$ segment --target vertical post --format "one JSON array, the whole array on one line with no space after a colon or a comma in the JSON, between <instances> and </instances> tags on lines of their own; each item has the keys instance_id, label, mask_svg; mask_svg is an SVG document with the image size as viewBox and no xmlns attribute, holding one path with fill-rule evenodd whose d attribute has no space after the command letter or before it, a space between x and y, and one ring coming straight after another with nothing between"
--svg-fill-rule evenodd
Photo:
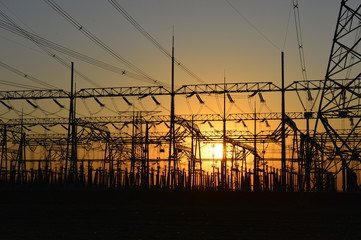
<instances>
[{"instance_id":1,"label":"vertical post","mask_svg":"<svg viewBox=\"0 0 361 240\"><path fill-rule=\"evenodd\" d=\"M175 176L177 168L177 153L176 148L175 129L175 68L174 47L174 29L173 27L172 46L172 85L171 89L172 93L172 132L173 150L173 158L174 162L173 164L174 176Z\"/></svg>"},{"instance_id":2,"label":"vertical post","mask_svg":"<svg viewBox=\"0 0 361 240\"><path fill-rule=\"evenodd\" d=\"M26 179L26 135L24 131L23 115L23 111L22 113L21 124L21 130L20 135L21 135L18 152L17 159L17 166L18 176L17 176L19 184L20 182L21 184L23 180Z\"/></svg>"},{"instance_id":3,"label":"vertical post","mask_svg":"<svg viewBox=\"0 0 361 240\"><path fill-rule=\"evenodd\" d=\"M72 70L73 94L72 92L73 98L73 102L72 121L72 145L71 150L72 150L71 154L72 164L72 170L74 174L75 179L77 180L78 178L78 168L77 149L77 132L76 113L76 96L75 98L76 84L74 78L74 63L72 63Z\"/></svg>"},{"instance_id":4,"label":"vertical post","mask_svg":"<svg viewBox=\"0 0 361 240\"><path fill-rule=\"evenodd\" d=\"M310 179L311 161L311 149L310 142L309 123L309 116L307 116L306 119L306 132L307 136L306 143L306 156L305 165L306 163L305 170L305 176L306 188L306 192L310 192L311 190Z\"/></svg>"},{"instance_id":5,"label":"vertical post","mask_svg":"<svg viewBox=\"0 0 361 240\"><path fill-rule=\"evenodd\" d=\"M70 100L69 114L68 125L67 143L65 169L65 173L66 179L69 174L73 177L73 175L77 169L76 154L76 133L75 112L75 105L74 84L74 64L72 61L71 66L71 79ZM69 170L68 169L68 165L70 165Z\"/></svg>"},{"instance_id":6,"label":"vertical post","mask_svg":"<svg viewBox=\"0 0 361 240\"><path fill-rule=\"evenodd\" d=\"M227 188L227 152L226 133L226 78L224 75L224 87L223 106L223 159L221 165L221 186L223 189L223 190Z\"/></svg>"},{"instance_id":7,"label":"vertical post","mask_svg":"<svg viewBox=\"0 0 361 240\"><path fill-rule=\"evenodd\" d=\"M176 161L177 161L176 151L174 131L175 126L175 102L174 81L174 29L173 27L172 46L172 50L171 77L171 101L170 122L170 128L169 157L169 161L168 166L169 172L168 176L170 176L171 170L172 158L173 160L173 184L175 180L175 175L177 167ZM168 181L170 180L169 178Z\"/></svg>"},{"instance_id":8,"label":"vertical post","mask_svg":"<svg viewBox=\"0 0 361 240\"><path fill-rule=\"evenodd\" d=\"M259 189L259 184L258 167L257 149L257 113L256 100L255 98L254 111L254 173L253 180L254 178L253 187L253 191L258 191Z\"/></svg>"},{"instance_id":9,"label":"vertical post","mask_svg":"<svg viewBox=\"0 0 361 240\"><path fill-rule=\"evenodd\" d=\"M169 138L169 151L168 170L169 168L168 175L168 179L167 183L169 187L170 180L170 176L175 178L175 172L177 168L176 165L176 153L175 149L174 128L174 123L175 119L174 112L175 114L174 105L174 95L175 97L174 90L174 28L173 26L172 46L172 63L171 88L171 92L170 97L171 95L170 102L170 117ZM172 161L173 159L173 176L171 176L171 171Z\"/></svg>"},{"instance_id":10,"label":"vertical post","mask_svg":"<svg viewBox=\"0 0 361 240\"><path fill-rule=\"evenodd\" d=\"M284 52L281 53L281 57L282 73L281 71L282 79L282 90L281 88L282 98L281 103L282 109L282 113L281 132L281 140L282 144L281 151L281 185L282 191L286 191L286 145L285 118L285 88L284 69Z\"/></svg>"},{"instance_id":11,"label":"vertical post","mask_svg":"<svg viewBox=\"0 0 361 240\"><path fill-rule=\"evenodd\" d=\"M192 114L192 127L191 144L191 157L190 161L188 175L189 173L189 186L192 186L192 188L194 184L192 182L194 178L195 170L196 153L194 147L194 137L195 139L193 128L194 130L194 117Z\"/></svg>"},{"instance_id":12,"label":"vertical post","mask_svg":"<svg viewBox=\"0 0 361 240\"><path fill-rule=\"evenodd\" d=\"M7 175L7 126L5 123L3 126L3 131L2 136L3 134L2 141L2 149L0 163L0 178L2 175L3 170L6 177ZM0 180L1 182L1 177Z\"/></svg>"},{"instance_id":13,"label":"vertical post","mask_svg":"<svg viewBox=\"0 0 361 240\"><path fill-rule=\"evenodd\" d=\"M131 163L130 170L129 175L130 173L131 184L133 184L134 177L135 173L135 168L136 154L135 137L136 139L135 125L138 123L136 123L134 106L133 104L132 121L132 128L131 145Z\"/></svg>"},{"instance_id":14,"label":"vertical post","mask_svg":"<svg viewBox=\"0 0 361 240\"><path fill-rule=\"evenodd\" d=\"M146 130L145 137L145 169L143 169L143 177L142 184L146 183L145 184L148 188L149 186L149 124L147 120L146 123L146 127L145 125Z\"/></svg>"}]
</instances>

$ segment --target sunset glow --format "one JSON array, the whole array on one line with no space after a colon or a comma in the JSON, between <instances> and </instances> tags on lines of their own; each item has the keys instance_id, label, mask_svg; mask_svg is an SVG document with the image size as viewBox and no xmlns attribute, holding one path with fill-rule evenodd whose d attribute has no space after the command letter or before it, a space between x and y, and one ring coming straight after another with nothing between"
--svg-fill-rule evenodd
<instances>
[{"instance_id":1,"label":"sunset glow","mask_svg":"<svg viewBox=\"0 0 361 240\"><path fill-rule=\"evenodd\" d=\"M213 144L212 147L212 152L215 160L216 159L222 159L223 157L223 145L221 144Z\"/></svg>"},{"instance_id":2,"label":"sunset glow","mask_svg":"<svg viewBox=\"0 0 361 240\"><path fill-rule=\"evenodd\" d=\"M361 0L59 0L0 0L0 177L1 239L47 240L52 239L300 239L361 239L361 14Z\"/></svg>"},{"instance_id":3,"label":"sunset glow","mask_svg":"<svg viewBox=\"0 0 361 240\"><path fill-rule=\"evenodd\" d=\"M334 175L347 173L337 157L345 158L350 169L358 169L357 162L360 144L353 135L359 130L359 80L360 64L353 59L359 55L358 28L352 25L343 30L356 29L340 36L345 44L355 40L341 52L340 61L350 59L350 67L335 60L339 53L330 53L345 46L335 46L335 25L340 7L339 1L331 1L326 5L317 0L304 2L277 0L236 1L200 0L169 1L71 0L24 1L2 0L0 19L1 57L0 62L1 80L0 119L3 144L0 168L10 176L18 174L26 180L31 169L41 172L56 169L57 177L64 177L63 170L75 175L79 173L81 179L101 179L94 175L106 171L117 176L119 181L111 180L114 185L151 184L163 187L175 184L197 187L206 183L212 188L225 187L236 189L241 186L239 179L244 179L251 188L257 183L258 173L265 178L291 173L290 179L259 181L265 184L289 181L294 189L307 188L319 181L316 169L327 167L322 173L332 175L326 187L341 186L348 176L339 177ZM337 71L327 74L341 83L326 83L325 71ZM334 149L348 149L348 153L341 156ZM357 9L357 1L342 1ZM314 132L316 145L307 136ZM361 171L353 173L356 180L361 178ZM254 175L254 182L247 180L245 175ZM355 25L360 22L351 20L346 23ZM333 86L323 91L323 86ZM334 146L340 142L347 145Z\"/></svg>"}]
</instances>

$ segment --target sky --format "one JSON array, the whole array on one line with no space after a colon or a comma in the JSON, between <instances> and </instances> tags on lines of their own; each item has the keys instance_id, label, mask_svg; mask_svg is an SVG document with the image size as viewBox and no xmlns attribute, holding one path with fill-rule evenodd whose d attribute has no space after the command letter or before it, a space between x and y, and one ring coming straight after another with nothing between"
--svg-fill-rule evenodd
<instances>
[{"instance_id":1,"label":"sky","mask_svg":"<svg viewBox=\"0 0 361 240\"><path fill-rule=\"evenodd\" d=\"M77 90L84 88L148 86L161 85L168 87L171 83L171 58L165 53L170 53L172 48L172 36L174 36L174 50L177 61L175 69L175 81L176 89L182 85L223 83L224 79L229 83L240 83L271 82L281 87L281 51L285 54L285 80L286 86L295 81L304 80L302 75L292 1L286 0L112 0L123 8L148 38L141 34L108 0L52 0L72 19L73 25L52 8L47 0L0 0L0 53L0 87L2 91L51 88L69 90L71 73L69 66L72 61L77 72L75 78ZM308 80L323 80L325 76L341 0L298 0L303 49ZM77 104L77 117L120 115L125 111L156 111L156 113L169 115L169 96L156 96L161 105L157 105L148 97L141 99L134 97L127 99L134 104L130 106L120 98L112 99L108 98L96 99L102 102L102 106L93 99L78 99ZM17 110L8 109L4 104L0 104L0 120L5 121L15 118L69 117L68 108L61 108L50 99L46 100L31 100L31 104L24 101L2 101ZM257 97L249 98L248 94L232 94L235 104L227 104L227 113L251 113L255 110L261 113L281 112L281 92L263 93L266 102L261 102ZM176 97L176 114L222 114L222 96L206 95L201 96L205 104L200 104L196 97L187 98L183 95ZM79 59L52 48L40 47L29 40L3 28L7 18L32 34L39 36L53 45L62 46L84 56ZM271 128L261 121L256 123L256 130L249 121L246 126L239 122L227 122L227 129L246 130L257 134L265 130L275 130L280 121L271 122ZM303 109L295 93L286 93L286 111L299 112L318 109ZM199 124L201 131L222 130L222 122ZM95 65L82 61L86 58L101 62L109 67L117 69L117 73L100 68L99 63ZM279 152L279 146L267 148L267 153ZM53 133L64 131L59 125L47 132ZM69 107L67 99L58 99L58 103ZM32 129L32 133L41 133L47 131L38 126L39 129ZM348 4L352 6L359 4L358 0L349 0ZM167 127L160 125L155 131L167 131ZM305 99L308 94L302 93L301 98ZM157 44L152 43L149 38L153 39ZM293 154L290 147L289 155ZM184 71L183 66L190 71ZM197 77L192 77L190 72Z\"/></svg>"},{"instance_id":2,"label":"sky","mask_svg":"<svg viewBox=\"0 0 361 240\"><path fill-rule=\"evenodd\" d=\"M174 35L175 59L198 77L192 77L178 65L175 69L175 80L176 88L186 84L222 83L224 78L230 83L257 82L272 82L277 85L281 86L281 52L285 53L285 68L286 86L297 80L302 80L302 75L297 43L293 8L290 0L145 0L130 1L119 0L115 1L154 39L167 51L171 52L173 33ZM67 64L74 61L75 69L87 77L76 76L76 88L148 86L153 84L169 86L171 82L171 59L147 39L107 1L91 0L54 0L63 10L81 25L81 31L66 20L44 1L38 0L27 1L23 0L0 0L1 11L26 30L48 40L100 61L125 70L125 75L105 70L51 49L49 54L27 39L0 28L0 62L60 89L70 90L70 70L53 57L52 53ZM301 27L308 79L324 79L334 32L341 0L329 0L326 5L324 0L299 0L299 9ZM25 88L6 85L4 81L13 83L30 85L40 89L45 87L16 74L1 66L1 90L17 90ZM123 59L157 82L132 78L128 73L135 72L118 59ZM83 34L83 30L87 31L117 56L118 60ZM271 111L279 111L279 101L272 102L273 95L269 95L270 102L264 109ZM201 111L195 102L188 103L187 113L197 113ZM249 112L253 105L246 102L242 111ZM293 103L287 107L293 110ZM87 114L96 113L94 109ZM162 110L170 109L165 105ZM121 109L127 106L116 106ZM239 95L240 100L246 98Z\"/></svg>"}]
</instances>

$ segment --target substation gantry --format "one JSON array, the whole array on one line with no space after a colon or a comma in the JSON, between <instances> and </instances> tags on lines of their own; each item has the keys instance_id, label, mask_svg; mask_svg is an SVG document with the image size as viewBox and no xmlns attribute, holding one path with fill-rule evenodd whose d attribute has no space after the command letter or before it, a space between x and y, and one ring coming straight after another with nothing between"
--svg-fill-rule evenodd
<instances>
[{"instance_id":1,"label":"substation gantry","mask_svg":"<svg viewBox=\"0 0 361 240\"><path fill-rule=\"evenodd\" d=\"M76 131L71 133L72 124L68 118L35 118L13 119L2 123L2 170L8 170L15 166L20 170L26 171L24 161L37 162L46 169L59 165L63 171L73 177L83 173L87 169L92 168L94 162L101 162L102 170L117 171L129 171L130 175L138 171L144 184L148 182L146 177L150 172L151 165L162 161L166 162L170 159L150 158L149 153L149 145L162 146L169 144L170 138L169 132L158 132L150 129L162 123L169 126L170 115L159 115L155 112L130 111L121 113L117 116L89 117L77 117L75 121ZM207 122L224 121L222 114L199 114L195 115L177 115L175 121L177 125L175 137L177 144L177 160L185 156L189 162L188 170L193 176L202 171L202 158L200 154L200 142L222 142L224 131L201 132L197 125ZM294 145L298 153L294 159L288 159L290 166L297 163L299 173L309 174L309 183L305 182L306 176L298 188L304 190L308 183L313 189L318 185L312 165L307 169L308 145L328 156L332 156L332 147L325 147L328 137L323 133L317 133L315 138L310 136L309 132L298 128L294 120L307 119L317 119L318 115L302 112L288 112L285 121L287 125L287 136L293 136ZM279 127L272 131L264 131L256 136L253 132L226 130L226 143L234 147L233 153L240 162L232 162L231 170L247 172L244 161L246 156L254 155L257 161L256 170L252 169L253 173L264 171L259 163L265 161L255 148L259 144L269 142L281 144L281 132ZM227 94L246 93L252 95L264 92L280 92L281 88L269 82L257 83L235 83L190 85L182 86L175 93L187 97L214 94ZM156 86L134 87L81 89L75 94L75 98L121 97L129 105L128 97L154 97L158 95L170 95L166 88ZM52 99L56 102L61 98L68 99L71 94L62 90L30 90L28 91L12 91L0 92L1 102L16 100ZM239 113L227 115L225 120L229 122L264 121L282 121L282 113ZM77 156L71 155L72 149L82 148L91 149L96 141L103 143L104 156L100 158L82 158L78 160ZM21 150L26 146L33 147L43 147L46 152L45 157L37 159L24 159L25 152L21 157L18 151L8 151L8 143L17 144ZM296 81L286 87L286 91L322 91L324 80L311 80L309 81ZM30 128L40 126L46 130L55 126L60 126L68 133L60 134L30 134ZM188 137L192 142L191 147L182 146L181 142L185 142ZM132 130L130 134L120 130L131 125ZM342 136L348 133L345 129L342 133L336 130ZM325 175L329 175L327 168L323 168ZM117 132L110 132L111 127L116 128ZM337 84L336 89L343 88ZM334 115L329 118L339 118ZM135 181L134 175L130 181ZM345 80L336 80L341 83ZM19 134L26 131L28 134ZM160 152L165 149L160 147ZM321 185L321 190L326 187ZM126 170L121 166L127 166ZM170 162L168 168L172 167Z\"/></svg>"},{"instance_id":2,"label":"substation gantry","mask_svg":"<svg viewBox=\"0 0 361 240\"><path fill-rule=\"evenodd\" d=\"M337 179L341 179L342 191L359 191L361 127L360 117L361 39L361 4L355 8L350 8L344 0L341 5L325 79L317 80L296 81L287 86L280 87L270 82L205 84L185 85L173 91L161 86L87 88L74 92L73 87L70 92L60 89L44 90L0 91L0 103L11 112L11 100L25 100L35 108L32 100L52 99L59 108L65 108L58 100L65 99L69 100L69 118L20 118L0 122L1 138L0 181L5 182L24 182L55 169L57 176L54 181L62 182L105 183L109 186L117 185L136 186L189 187L193 189L217 188L226 189L298 191L327 191L336 189ZM317 96L319 105L317 111L274 113L201 114L193 115L161 115L153 111L138 111L120 112L118 116L88 117L76 117L76 100L91 98L102 104L99 99L104 98L120 98L129 106L133 105L127 97L150 98L158 105L157 96L184 96L188 98L195 96L202 105L201 95L224 95L224 101L233 101L231 94L246 94L253 96L266 92L294 92L298 94L303 91L310 97ZM279 121L279 126L271 131L255 132L231 130L225 128L221 131L203 132L198 126L203 123L226 122L272 121ZM209 175L202 168L201 143L218 142L223 143L225 151L221 168ZM292 155L286 158L274 159L266 159L257 146L266 143L275 143L282 146L284 152L286 139L291 143ZM43 148L44 155L30 159L26 153L26 147L32 149ZM268 170L267 161L282 161L281 171ZM80 158L78 154L80 147L84 152L94 149L103 154L91 157L85 153ZM253 169L248 169L244 159L250 155L254 157ZM47 132L43 134L31 134L31 128L40 126ZM164 153L165 157L151 156L150 147ZM49 133L52 127L61 127L65 133L61 134ZM340 128L340 122L350 120L350 129ZM161 123L171 130L161 132L156 129ZM297 120L306 120L306 130L298 126ZM34 165L30 170L26 163L39 164L36 171ZM188 166L180 166L181 159L186 159ZM169 151L165 154L165 146L169 146ZM190 144L182 144L189 140Z\"/></svg>"}]
</instances>

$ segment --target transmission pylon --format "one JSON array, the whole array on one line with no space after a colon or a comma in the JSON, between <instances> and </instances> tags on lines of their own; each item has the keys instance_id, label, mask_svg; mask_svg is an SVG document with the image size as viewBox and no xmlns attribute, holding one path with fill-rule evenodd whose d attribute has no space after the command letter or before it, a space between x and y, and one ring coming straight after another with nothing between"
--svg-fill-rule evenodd
<instances>
[{"instance_id":1,"label":"transmission pylon","mask_svg":"<svg viewBox=\"0 0 361 240\"><path fill-rule=\"evenodd\" d=\"M359 188L355 172L360 167L360 146L361 140L355 137L361 130L360 114L361 106L361 93L357 86L360 86L361 66L361 4L354 3L355 8L350 7L346 4L353 1L342 0L334 36L323 89L318 112L318 116L315 127L315 133L322 125L327 134L327 140L331 145L333 150L327 153L327 165L324 160L318 161L318 167L315 161L315 171L320 170L323 176L333 166L333 171L336 176L341 172L342 180L342 187L343 191L353 191ZM347 134L338 134L336 130L346 124L349 124L349 130ZM314 176L320 176L316 171ZM336 81L336 79L344 79L341 81ZM330 118L335 118L336 116L337 120Z\"/></svg>"}]
</instances>

